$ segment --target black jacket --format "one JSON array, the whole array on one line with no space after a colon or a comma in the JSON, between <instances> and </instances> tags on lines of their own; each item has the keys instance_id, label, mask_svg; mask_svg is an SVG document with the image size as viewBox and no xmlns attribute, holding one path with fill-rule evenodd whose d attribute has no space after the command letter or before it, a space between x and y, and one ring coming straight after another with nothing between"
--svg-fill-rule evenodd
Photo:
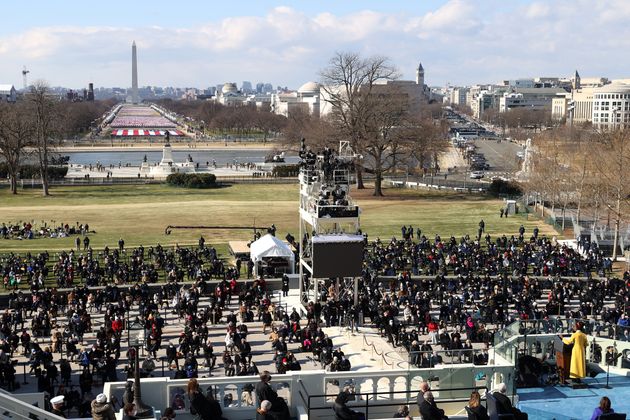
<instances>
[{"instance_id":1,"label":"black jacket","mask_svg":"<svg viewBox=\"0 0 630 420\"><path fill-rule=\"evenodd\" d=\"M357 420L363 417L360 414L352 410L344 404L335 402L333 406L333 410L335 414L335 420Z\"/></svg>"},{"instance_id":2,"label":"black jacket","mask_svg":"<svg viewBox=\"0 0 630 420\"><path fill-rule=\"evenodd\" d=\"M494 392L493 395L496 401L497 414L513 414L513 407L511 402L509 398L505 395L499 392Z\"/></svg>"},{"instance_id":3,"label":"black jacket","mask_svg":"<svg viewBox=\"0 0 630 420\"><path fill-rule=\"evenodd\" d=\"M189 396L190 400L191 409L193 409L200 418L204 420L212 420L218 418L213 416L213 412L215 408L211 406L210 402L208 400L202 393L198 392L194 392Z\"/></svg>"},{"instance_id":4,"label":"black jacket","mask_svg":"<svg viewBox=\"0 0 630 420\"><path fill-rule=\"evenodd\" d=\"M517 408L513 407L511 402L509 398L505 395L499 392L495 392L491 395L493 395L496 401L497 414L510 414L514 415L517 420L527 419L528 417L527 413L522 412Z\"/></svg>"},{"instance_id":5,"label":"black jacket","mask_svg":"<svg viewBox=\"0 0 630 420\"><path fill-rule=\"evenodd\" d=\"M474 408L468 407L469 412L468 416L468 420L489 420L489 417L487 413L487 409L483 406L479 406Z\"/></svg>"},{"instance_id":6,"label":"black jacket","mask_svg":"<svg viewBox=\"0 0 630 420\"><path fill-rule=\"evenodd\" d=\"M266 400L270 401L274 406L278 397L277 393L273 390L269 384L263 381L261 381L256 385L255 389L257 400L259 407L262 401Z\"/></svg>"},{"instance_id":7,"label":"black jacket","mask_svg":"<svg viewBox=\"0 0 630 420\"><path fill-rule=\"evenodd\" d=\"M430 403L425 400L419 407L420 414L422 415L423 420L442 420L448 418L444 414L444 410L439 409L435 403L436 402Z\"/></svg>"}]
</instances>

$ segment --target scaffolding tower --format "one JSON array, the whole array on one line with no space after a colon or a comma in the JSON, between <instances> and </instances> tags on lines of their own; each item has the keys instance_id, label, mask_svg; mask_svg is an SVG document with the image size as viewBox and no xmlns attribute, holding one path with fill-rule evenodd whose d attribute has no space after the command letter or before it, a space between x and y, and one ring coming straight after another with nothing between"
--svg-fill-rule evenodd
<instances>
[{"instance_id":1,"label":"scaffolding tower","mask_svg":"<svg viewBox=\"0 0 630 420\"><path fill-rule=\"evenodd\" d=\"M329 148L318 154L306 150L303 143L301 152L302 162L299 174L300 189L299 212L299 238L300 242L299 253L300 297L302 304L319 301L321 288L324 282L330 278L336 278L337 296L340 289L353 291L355 305L357 300L358 277L342 277L332 276L324 278L316 278L317 272L314 268L314 239L350 238L356 240L357 235L361 235L359 215L360 211L350 196L351 177L354 171L353 162L357 157L351 149L348 141L341 141L338 153Z\"/></svg>"}]
</instances>

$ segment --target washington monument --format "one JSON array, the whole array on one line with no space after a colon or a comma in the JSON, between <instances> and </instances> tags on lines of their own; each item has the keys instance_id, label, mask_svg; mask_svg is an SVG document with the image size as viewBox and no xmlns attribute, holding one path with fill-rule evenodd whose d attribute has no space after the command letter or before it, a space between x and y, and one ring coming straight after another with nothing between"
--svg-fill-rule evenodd
<instances>
[{"instance_id":1,"label":"washington monument","mask_svg":"<svg viewBox=\"0 0 630 420\"><path fill-rule=\"evenodd\" d=\"M138 84L137 61L137 55L136 44L133 40L132 47L132 87L131 100L133 104L138 104Z\"/></svg>"}]
</instances>

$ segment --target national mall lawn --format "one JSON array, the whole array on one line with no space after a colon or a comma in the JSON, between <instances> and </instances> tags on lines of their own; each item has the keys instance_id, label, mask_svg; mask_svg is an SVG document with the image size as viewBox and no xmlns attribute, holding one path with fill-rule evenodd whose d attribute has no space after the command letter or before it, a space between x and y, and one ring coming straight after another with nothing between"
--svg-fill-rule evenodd
<instances>
[{"instance_id":1,"label":"national mall lawn","mask_svg":"<svg viewBox=\"0 0 630 420\"><path fill-rule=\"evenodd\" d=\"M229 240L251 240L252 231L220 230L174 230L171 235L164 235L167 225L260 226L276 225L278 236L282 238L289 232L298 238L298 184L238 184L221 188L205 190L184 189L163 185L139 185L56 187L51 189L51 196L43 197L39 189L21 189L18 195L11 195L7 188L0 189L0 223L29 221L38 227L42 221L67 224L86 223L97 233L90 234L90 245L95 249L102 249L105 245L116 248L119 239L124 238L126 247L185 244L196 244L201 234L223 254ZM526 235L530 235L535 225L539 227L541 235L558 236L557 232L540 220L522 213L508 218L499 218L499 210L503 205L502 200L475 194L385 188L385 197L374 198L371 189L352 191L352 196L361 209L361 228L371 239L390 240L392 236L400 237L400 227L404 224L419 228L432 241L436 233L446 240L452 235L458 238L465 234L476 235L479 221L484 218L487 232L492 236L517 234L521 223L526 227ZM52 238L28 240L0 240L0 253L69 250L74 247L76 236L65 238Z\"/></svg>"}]
</instances>

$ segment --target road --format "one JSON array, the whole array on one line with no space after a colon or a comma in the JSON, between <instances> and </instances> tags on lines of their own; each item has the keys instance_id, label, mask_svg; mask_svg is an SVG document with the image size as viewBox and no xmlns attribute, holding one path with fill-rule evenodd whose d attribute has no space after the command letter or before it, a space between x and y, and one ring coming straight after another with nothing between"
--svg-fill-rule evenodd
<instances>
[{"instance_id":1,"label":"road","mask_svg":"<svg viewBox=\"0 0 630 420\"><path fill-rule=\"evenodd\" d=\"M495 140L476 140L474 144L477 146L477 152L485 155L487 162L490 166L488 172L507 173L514 173L520 170L520 162L516 155L518 151L523 151L523 147L518 144L503 140L499 143Z\"/></svg>"}]
</instances>

